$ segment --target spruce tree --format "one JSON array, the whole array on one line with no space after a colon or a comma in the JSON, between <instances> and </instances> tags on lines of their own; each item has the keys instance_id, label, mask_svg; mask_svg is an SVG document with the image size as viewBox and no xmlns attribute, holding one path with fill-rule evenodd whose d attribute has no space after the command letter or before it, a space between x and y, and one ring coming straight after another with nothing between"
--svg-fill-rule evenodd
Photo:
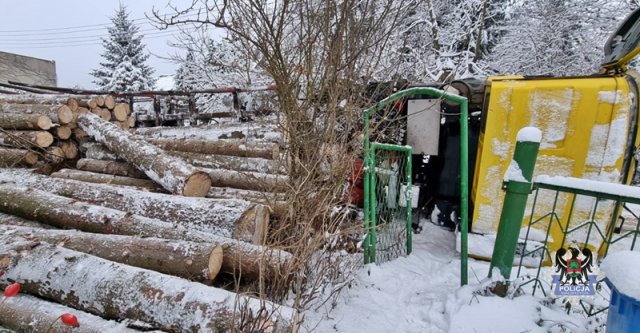
<instances>
[{"instance_id":1,"label":"spruce tree","mask_svg":"<svg viewBox=\"0 0 640 333\"><path fill-rule=\"evenodd\" d=\"M139 29L129 17L126 7L121 4L114 17L111 18L112 26L108 28L109 38L102 38L104 49L104 53L102 54L103 62L100 63L100 68L92 71L92 75L97 79L93 81L98 87L110 91L136 91L152 89L154 81L152 77L153 71L145 62L150 56L144 50L145 46L142 42L143 35L139 34Z\"/></svg>"}]
</instances>

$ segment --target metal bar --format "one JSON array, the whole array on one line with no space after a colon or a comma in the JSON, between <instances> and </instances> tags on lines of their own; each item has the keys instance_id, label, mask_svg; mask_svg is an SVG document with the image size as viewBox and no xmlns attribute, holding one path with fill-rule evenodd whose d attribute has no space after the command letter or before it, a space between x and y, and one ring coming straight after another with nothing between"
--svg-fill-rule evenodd
<instances>
[{"instance_id":1,"label":"metal bar","mask_svg":"<svg viewBox=\"0 0 640 333\"><path fill-rule=\"evenodd\" d=\"M616 201L616 203L612 217L611 225L609 227L605 241L605 245L606 247L603 256L605 258L608 253L608 252L615 227L615 222L620 211L621 206L621 202L620 201Z\"/></svg>"},{"instance_id":2,"label":"metal bar","mask_svg":"<svg viewBox=\"0 0 640 333\"><path fill-rule=\"evenodd\" d=\"M531 141L518 141L516 144L512 163L517 163L524 178L523 182L510 180L506 184L506 192L492 256L491 264L488 277L492 277L493 268L498 268L504 278L509 279L513 265L520 230L522 226L527 200L532 188L532 179L540 143ZM521 129L519 133L524 131L526 129Z\"/></svg>"},{"instance_id":3,"label":"metal bar","mask_svg":"<svg viewBox=\"0 0 640 333\"><path fill-rule=\"evenodd\" d=\"M407 185L405 191L407 218L406 243L407 255L411 254L412 250L412 150L410 147L406 152L407 164L406 168L407 172Z\"/></svg>"},{"instance_id":4,"label":"metal bar","mask_svg":"<svg viewBox=\"0 0 640 333\"><path fill-rule=\"evenodd\" d=\"M535 186L546 189L555 190L564 192L568 192L593 197L598 197L602 199L615 200L619 200L628 203L640 204L640 198L637 198L600 192L592 190L586 190L563 186L549 184L536 182Z\"/></svg>"},{"instance_id":5,"label":"metal bar","mask_svg":"<svg viewBox=\"0 0 640 333\"><path fill-rule=\"evenodd\" d=\"M530 217L528 226L524 242L524 249L526 252L526 247L528 240L529 234L532 226L532 222L538 197L539 191L539 189L536 189ZM520 277L521 267L522 269L523 264L523 260L525 256L524 253L520 257L517 274L516 277Z\"/></svg>"},{"instance_id":6,"label":"metal bar","mask_svg":"<svg viewBox=\"0 0 640 333\"><path fill-rule=\"evenodd\" d=\"M376 194L375 156L376 146L372 145L370 150L371 158L372 163L374 164L371 170L371 185L370 187L371 191L370 210L371 208L370 215L371 218L370 223L370 239L369 250L370 248L369 257L370 263L375 263L376 261L377 230L376 229L376 205L377 201Z\"/></svg>"},{"instance_id":7,"label":"metal bar","mask_svg":"<svg viewBox=\"0 0 640 333\"><path fill-rule=\"evenodd\" d=\"M595 220L599 203L599 197L595 197L596 200L591 217L589 225L588 230L584 244L585 247L587 247L589 243L589 240L593 227L594 222L595 224Z\"/></svg>"},{"instance_id":8,"label":"metal bar","mask_svg":"<svg viewBox=\"0 0 640 333\"><path fill-rule=\"evenodd\" d=\"M364 219L364 225L366 234L364 242L364 256L365 264L371 263L370 259L371 227L370 195L372 189L370 181L374 168L372 165L370 154L369 127L369 117L365 112L364 121L364 167L365 171L364 178L364 197L363 202L365 218Z\"/></svg>"}]
</instances>

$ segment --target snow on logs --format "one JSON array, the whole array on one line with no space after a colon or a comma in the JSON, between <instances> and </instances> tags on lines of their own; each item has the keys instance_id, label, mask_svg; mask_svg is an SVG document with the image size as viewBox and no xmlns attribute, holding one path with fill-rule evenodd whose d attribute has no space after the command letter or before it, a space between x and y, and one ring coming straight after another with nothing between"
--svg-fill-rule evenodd
<instances>
[{"instance_id":1,"label":"snow on logs","mask_svg":"<svg viewBox=\"0 0 640 333\"><path fill-rule=\"evenodd\" d=\"M245 157L254 157L275 160L279 159L279 145L270 143L256 143L240 140L218 140L196 139L177 139L155 138L145 138L144 139L165 150L207 154L227 155Z\"/></svg>"},{"instance_id":2,"label":"snow on logs","mask_svg":"<svg viewBox=\"0 0 640 333\"><path fill-rule=\"evenodd\" d=\"M198 170L180 159L168 155L160 149L142 140L137 139L114 124L106 122L94 114L90 113L85 113L78 116L78 124L87 134L103 144L110 150L145 173L150 178L172 193L187 196L204 197L208 192L211 186L211 179L207 173Z\"/></svg>"},{"instance_id":3,"label":"snow on logs","mask_svg":"<svg viewBox=\"0 0 640 333\"><path fill-rule=\"evenodd\" d=\"M221 270L223 259L223 248L217 244L201 243L185 241L103 234L99 234L70 230L45 229L2 225L0 229L1 233L30 239L34 239L92 255L116 262L147 269L196 281L213 281Z\"/></svg>"},{"instance_id":4,"label":"snow on logs","mask_svg":"<svg viewBox=\"0 0 640 333\"><path fill-rule=\"evenodd\" d=\"M293 309L266 301L244 296L165 274L117 263L90 255L60 247L35 243L25 247L25 239L3 235L0 239L0 251L6 254L1 267L5 273L0 282L20 281L24 292L61 303L79 310L88 311L107 319L130 319L144 321L161 330L176 332L206 332L233 331L243 316L236 315L239 304L248 318L261 318L264 325L268 326L270 332L294 332L298 313Z\"/></svg>"},{"instance_id":5,"label":"snow on logs","mask_svg":"<svg viewBox=\"0 0 640 333\"><path fill-rule=\"evenodd\" d=\"M74 160L79 157L78 142L87 141L87 135L76 123L78 115L92 110L99 109L104 118L112 119L120 127L127 130L134 125L130 106L125 103L117 103L113 96L101 97L78 95L39 95L35 94L22 96L0 96L0 145L16 148L32 150L39 159L49 163L59 164L65 160ZM46 149L52 145L61 149L51 152ZM24 166L32 166L39 161L32 163L20 163ZM98 100L102 100L102 106L98 107Z\"/></svg>"},{"instance_id":6,"label":"snow on logs","mask_svg":"<svg viewBox=\"0 0 640 333\"><path fill-rule=\"evenodd\" d=\"M64 229L74 229L91 233L124 235L146 237L155 237L220 245L223 249L223 256L222 271L229 273L239 273L249 279L258 277L262 274L267 278L276 276L288 262L291 256L286 252L267 248L197 230L183 223L175 224L159 220L104 207L98 206L59 196L46 192L9 184L1 184L0 189L0 211L9 214Z\"/></svg>"},{"instance_id":7,"label":"snow on logs","mask_svg":"<svg viewBox=\"0 0 640 333\"><path fill-rule=\"evenodd\" d=\"M68 331L68 327L64 326L60 323L52 327L52 323L58 322L62 313L73 313L77 318L80 326L72 329L71 332L76 333L139 333L140 331L127 328L125 324L114 321L106 320L98 316L81 311L65 306L21 293L13 297L4 297L2 311L0 311L0 322L4 326L17 332L64 332Z\"/></svg>"}]
</instances>

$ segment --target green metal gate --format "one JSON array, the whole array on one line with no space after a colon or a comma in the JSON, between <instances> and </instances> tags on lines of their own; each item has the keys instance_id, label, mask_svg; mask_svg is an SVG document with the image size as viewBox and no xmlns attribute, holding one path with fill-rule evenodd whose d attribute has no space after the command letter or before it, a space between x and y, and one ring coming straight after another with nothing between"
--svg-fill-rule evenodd
<instances>
[{"instance_id":1,"label":"green metal gate","mask_svg":"<svg viewBox=\"0 0 640 333\"><path fill-rule=\"evenodd\" d=\"M411 147L386 144L372 143L369 158L372 162L371 167L366 170L367 175L365 178L368 183L366 195L365 215L367 216L367 235L365 241L365 263L380 262L388 261L411 253L412 247L412 197L411 193L412 183L412 151Z\"/></svg>"}]
</instances>

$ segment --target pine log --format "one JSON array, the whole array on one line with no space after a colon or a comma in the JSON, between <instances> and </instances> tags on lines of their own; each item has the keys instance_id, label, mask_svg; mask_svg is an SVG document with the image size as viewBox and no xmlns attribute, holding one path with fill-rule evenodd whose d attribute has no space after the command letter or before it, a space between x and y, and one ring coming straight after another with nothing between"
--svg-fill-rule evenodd
<instances>
[{"instance_id":1,"label":"pine log","mask_svg":"<svg viewBox=\"0 0 640 333\"><path fill-rule=\"evenodd\" d=\"M0 128L11 130L49 130L53 125L52 121L50 117L46 115L32 114L23 114L3 112L0 109Z\"/></svg>"},{"instance_id":2,"label":"pine log","mask_svg":"<svg viewBox=\"0 0 640 333\"><path fill-rule=\"evenodd\" d=\"M92 205L46 192L3 183L0 187L0 211L60 228L73 229L94 233L152 237L208 243L222 246L224 253L222 271L235 274L240 273L247 278L255 278L261 276L268 278L276 276L280 273L292 256L286 252L267 248L199 231L195 231L183 226L103 207Z\"/></svg>"},{"instance_id":3,"label":"pine log","mask_svg":"<svg viewBox=\"0 0 640 333\"><path fill-rule=\"evenodd\" d=\"M101 111L100 116L103 120L108 121L110 121L112 116L111 111L105 108L102 108Z\"/></svg>"},{"instance_id":4,"label":"pine log","mask_svg":"<svg viewBox=\"0 0 640 333\"><path fill-rule=\"evenodd\" d=\"M102 96L96 96L95 99L94 99L98 107L103 107L105 104L105 98Z\"/></svg>"},{"instance_id":5,"label":"pine log","mask_svg":"<svg viewBox=\"0 0 640 333\"><path fill-rule=\"evenodd\" d=\"M79 100L75 98L68 98L66 104L71 110L71 111L75 112L80 106L79 104L80 104Z\"/></svg>"},{"instance_id":6,"label":"pine log","mask_svg":"<svg viewBox=\"0 0 640 333\"><path fill-rule=\"evenodd\" d=\"M48 116L53 123L62 124L69 124L73 119L73 113L69 107L65 105L53 105L31 104L0 104L0 113L11 113L25 115L43 115Z\"/></svg>"},{"instance_id":7,"label":"pine log","mask_svg":"<svg viewBox=\"0 0 640 333\"><path fill-rule=\"evenodd\" d=\"M249 158L225 155L205 154L183 152L173 151L169 151L170 154L177 156L183 159L194 166L208 168L214 168L229 169L239 171L258 172L276 174L284 174L287 172L281 164L277 161L260 158Z\"/></svg>"},{"instance_id":8,"label":"pine log","mask_svg":"<svg viewBox=\"0 0 640 333\"><path fill-rule=\"evenodd\" d=\"M3 298L2 312L0 310L0 322L5 326L20 332L33 332L66 333L70 332L77 333L139 333L139 331L128 328L121 323L106 320L98 316L55 303L24 294L19 294L14 297ZM60 322L59 317L64 313L70 313L75 314L81 326L71 329Z\"/></svg>"},{"instance_id":9,"label":"pine log","mask_svg":"<svg viewBox=\"0 0 640 333\"><path fill-rule=\"evenodd\" d=\"M129 163L123 162L109 161L92 159L82 158L76 164L76 168L80 170L99 173L128 177L148 179L146 175Z\"/></svg>"},{"instance_id":10,"label":"pine log","mask_svg":"<svg viewBox=\"0 0 640 333\"><path fill-rule=\"evenodd\" d=\"M62 150L66 159L74 159L78 157L79 152L77 146L73 141L67 140L68 141L63 141L59 142L59 146Z\"/></svg>"},{"instance_id":11,"label":"pine log","mask_svg":"<svg viewBox=\"0 0 640 333\"><path fill-rule=\"evenodd\" d=\"M172 193L188 196L204 197L207 193L211 186L211 180L208 175L179 159L170 156L160 149L141 140L136 139L130 134L120 129L115 125L101 120L90 112L78 117L78 122L81 128L94 138L120 157L133 164L150 178Z\"/></svg>"},{"instance_id":12,"label":"pine log","mask_svg":"<svg viewBox=\"0 0 640 333\"><path fill-rule=\"evenodd\" d=\"M3 236L0 251L6 253L7 270L1 281L20 281L24 292L65 304L76 309L93 313L107 319L125 319L142 320L162 330L174 332L231 332L235 330L241 317L258 318L265 315L265 319L271 326L268 330L275 333L295 331L296 311L287 307L232 293L221 289L209 287L203 284L164 274L117 263L79 252L43 243L18 252L11 248L21 246L22 239ZM246 311L243 316L236 312L236 306L242 306ZM12 241L19 244L5 244Z\"/></svg>"},{"instance_id":13,"label":"pine log","mask_svg":"<svg viewBox=\"0 0 640 333\"><path fill-rule=\"evenodd\" d=\"M131 116L128 116L126 121L129 127L130 128L134 128L135 126L135 117Z\"/></svg>"},{"instance_id":14,"label":"pine log","mask_svg":"<svg viewBox=\"0 0 640 333\"><path fill-rule=\"evenodd\" d=\"M21 166L31 166L35 165L38 161L38 154L35 153L29 150L22 149L4 148L0 148L0 166L4 167Z\"/></svg>"},{"instance_id":15,"label":"pine log","mask_svg":"<svg viewBox=\"0 0 640 333\"><path fill-rule=\"evenodd\" d=\"M54 129L54 131L55 137L61 140L67 140L71 138L72 132L72 128L69 126L59 126Z\"/></svg>"},{"instance_id":16,"label":"pine log","mask_svg":"<svg viewBox=\"0 0 640 333\"><path fill-rule=\"evenodd\" d=\"M0 225L19 226L31 228L52 229L56 229L49 225L44 224L15 216L10 214L0 213Z\"/></svg>"},{"instance_id":17,"label":"pine log","mask_svg":"<svg viewBox=\"0 0 640 333\"><path fill-rule=\"evenodd\" d=\"M62 169L51 174L51 177L66 179L71 179L85 182L101 184L108 184L128 186L143 188L148 190L164 192L164 189L151 180L127 177L118 176L71 169Z\"/></svg>"},{"instance_id":18,"label":"pine log","mask_svg":"<svg viewBox=\"0 0 640 333\"><path fill-rule=\"evenodd\" d=\"M128 116L127 111L125 107L126 104L122 103L117 103L113 109L113 117L117 120L122 122L126 121Z\"/></svg>"},{"instance_id":19,"label":"pine log","mask_svg":"<svg viewBox=\"0 0 640 333\"><path fill-rule=\"evenodd\" d=\"M73 132L73 136L77 139L81 139L89 137L88 136L86 132L80 128L75 128L71 131Z\"/></svg>"},{"instance_id":20,"label":"pine log","mask_svg":"<svg viewBox=\"0 0 640 333\"><path fill-rule=\"evenodd\" d=\"M49 147L54 141L54 137L51 133L44 131L0 131L0 145L11 146L9 147L25 148L33 146L43 148Z\"/></svg>"},{"instance_id":21,"label":"pine log","mask_svg":"<svg viewBox=\"0 0 640 333\"><path fill-rule=\"evenodd\" d=\"M134 236L108 235L91 233L69 230L51 230L14 226L0 226L0 232L29 239L35 239L116 262L147 269L196 281L214 280L221 270L223 259L223 249L220 245L212 244L154 238L142 238Z\"/></svg>"},{"instance_id":22,"label":"pine log","mask_svg":"<svg viewBox=\"0 0 640 333\"><path fill-rule=\"evenodd\" d=\"M227 237L231 237L256 244L263 245L264 237L269 227L270 216L268 212L252 213L261 209L263 205L255 205L248 201L236 198L232 200L221 200L201 198L186 198L179 196L141 191L130 188L100 184L90 184L79 181L47 177L30 173L25 170L0 170L0 182L9 182L21 186L49 192L54 194L111 208L150 218L154 218L177 225L182 225L192 229Z\"/></svg>"},{"instance_id":23,"label":"pine log","mask_svg":"<svg viewBox=\"0 0 640 333\"><path fill-rule=\"evenodd\" d=\"M47 153L45 156L45 160L54 164L59 164L63 162L64 162L65 158L64 151L59 147L48 147L47 149Z\"/></svg>"},{"instance_id":24,"label":"pine log","mask_svg":"<svg viewBox=\"0 0 640 333\"><path fill-rule=\"evenodd\" d=\"M277 193L246 190L238 189L234 188L216 187L212 187L208 193L207 197L211 198L226 199L236 199L241 198L248 201L266 204L269 204L283 199L282 195Z\"/></svg>"},{"instance_id":25,"label":"pine log","mask_svg":"<svg viewBox=\"0 0 640 333\"><path fill-rule=\"evenodd\" d=\"M116 102L114 96L110 95L108 95L104 97L104 105L107 109L111 110L115 108L116 104Z\"/></svg>"},{"instance_id":26,"label":"pine log","mask_svg":"<svg viewBox=\"0 0 640 333\"><path fill-rule=\"evenodd\" d=\"M221 140L191 139L174 139L164 138L158 139L145 137L144 139L165 150L188 152L206 154L227 155L245 157L254 157L274 160L279 158L279 146L275 144L270 144L246 142L242 140Z\"/></svg>"},{"instance_id":27,"label":"pine log","mask_svg":"<svg viewBox=\"0 0 640 333\"><path fill-rule=\"evenodd\" d=\"M122 161L115 154L110 151L103 145L99 143L95 142L88 142L81 145L81 150L83 151L86 158L99 160Z\"/></svg>"},{"instance_id":28,"label":"pine log","mask_svg":"<svg viewBox=\"0 0 640 333\"><path fill-rule=\"evenodd\" d=\"M251 172L241 172L233 170L215 169L201 169L204 171L208 172L213 184L214 184L218 187L229 187L233 188L257 191L279 192L283 192L289 184L289 177L282 175L276 175Z\"/></svg>"}]
</instances>

